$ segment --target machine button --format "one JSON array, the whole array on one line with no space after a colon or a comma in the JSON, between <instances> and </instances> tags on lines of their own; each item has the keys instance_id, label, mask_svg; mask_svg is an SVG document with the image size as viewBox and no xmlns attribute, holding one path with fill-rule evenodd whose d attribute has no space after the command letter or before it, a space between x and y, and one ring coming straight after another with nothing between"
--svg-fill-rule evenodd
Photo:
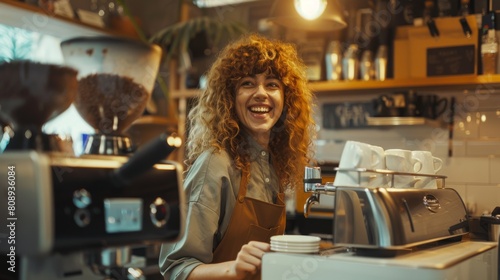
<instances>
[{"instance_id":1,"label":"machine button","mask_svg":"<svg viewBox=\"0 0 500 280\"><path fill-rule=\"evenodd\" d=\"M157 197L153 203L151 203L150 208L150 217L152 222L155 226L159 228L165 225L167 221L169 218L170 212L169 207L167 203L163 198Z\"/></svg>"},{"instance_id":2,"label":"machine button","mask_svg":"<svg viewBox=\"0 0 500 280\"><path fill-rule=\"evenodd\" d=\"M74 214L74 220L76 224L80 227L85 227L90 224L91 219L90 212L86 209L77 209Z\"/></svg>"},{"instance_id":3,"label":"machine button","mask_svg":"<svg viewBox=\"0 0 500 280\"><path fill-rule=\"evenodd\" d=\"M83 189L75 190L73 193L73 203L76 207L81 209L86 207L91 204L92 200L91 195L86 189L82 188Z\"/></svg>"}]
</instances>

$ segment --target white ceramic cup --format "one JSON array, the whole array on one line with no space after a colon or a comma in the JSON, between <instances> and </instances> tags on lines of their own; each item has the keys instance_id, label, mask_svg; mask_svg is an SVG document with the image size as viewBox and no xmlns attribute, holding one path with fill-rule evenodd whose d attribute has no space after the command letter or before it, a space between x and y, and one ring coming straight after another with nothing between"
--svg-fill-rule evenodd
<instances>
[{"instance_id":1,"label":"white ceramic cup","mask_svg":"<svg viewBox=\"0 0 500 280\"><path fill-rule=\"evenodd\" d=\"M354 141L347 141L344 147L339 164L339 169L367 168L365 169L385 169L384 151L381 147L375 146L365 143ZM367 187L372 186L377 186L382 184L382 180L379 180L380 174L366 172L346 171L339 170L336 174L334 182L334 186L363 186Z\"/></svg>"},{"instance_id":2,"label":"white ceramic cup","mask_svg":"<svg viewBox=\"0 0 500 280\"><path fill-rule=\"evenodd\" d=\"M386 168L385 152L383 148L378 146L371 145L372 153L372 164L371 169L380 169L385 170ZM389 182L388 178L385 174L375 173L371 173L370 176L370 180L368 184L369 187L387 187Z\"/></svg>"},{"instance_id":3,"label":"white ceramic cup","mask_svg":"<svg viewBox=\"0 0 500 280\"><path fill-rule=\"evenodd\" d=\"M392 171L406 173L417 173L421 171L422 167L422 162L418 159L413 157L412 151L408 150L400 149L389 149L385 151L386 165L387 169ZM417 182L421 179L411 175L395 175L391 178L389 178L389 186L397 188L413 188Z\"/></svg>"},{"instance_id":4,"label":"white ceramic cup","mask_svg":"<svg viewBox=\"0 0 500 280\"><path fill-rule=\"evenodd\" d=\"M423 174L434 175L441 169L443 165L443 161L439 158L433 156L431 152L427 151L412 151L413 158L418 159L422 164L422 168L418 173ZM415 184L415 188L437 188L437 179L430 177L421 176L417 178L421 179Z\"/></svg>"}]
</instances>

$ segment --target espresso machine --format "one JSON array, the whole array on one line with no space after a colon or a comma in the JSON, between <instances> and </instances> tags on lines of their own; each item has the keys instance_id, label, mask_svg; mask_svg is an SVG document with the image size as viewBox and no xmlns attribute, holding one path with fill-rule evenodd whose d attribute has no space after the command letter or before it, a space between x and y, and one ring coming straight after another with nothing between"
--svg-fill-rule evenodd
<instances>
[{"instance_id":1,"label":"espresso machine","mask_svg":"<svg viewBox=\"0 0 500 280\"><path fill-rule=\"evenodd\" d=\"M127 39L111 38L81 38L88 44L91 40L111 42L106 49L100 49L101 54L115 54L117 49L140 49L142 53L130 52L127 65L122 61L111 62L104 58L98 63L90 56L95 49L87 48L89 60L80 59L81 67L45 65L32 62L16 62L0 65L0 73L4 67L10 69L10 76L0 75L0 118L12 128L14 135L0 157L1 204L0 218L5 224L0 229L0 252L7 267L0 274L2 279L40 280L135 279L155 279L159 274L157 260L160 244L174 241L181 237L184 221L181 208L184 203L182 184L182 167L179 163L165 159L182 143L175 133L164 133L147 143L133 149L123 132L142 111L151 93L161 57L156 47ZM70 155L60 150L57 145L50 145L52 136L41 134L41 127L45 122L61 113L73 102L84 119L96 128L96 135L88 146L87 152L80 156ZM120 72L120 68L103 68L106 63L118 64L126 70L138 66L145 56L149 64L142 69L148 77L139 79ZM97 77L92 85L87 79L86 86L95 88L83 94L81 89L82 79L88 76ZM53 75L51 71L60 67L65 70L66 75ZM95 65L96 73L89 70L82 75L80 68L88 69ZM127 82L120 81L125 74ZM112 123L109 127L102 124Z\"/></svg>"},{"instance_id":2,"label":"espresso machine","mask_svg":"<svg viewBox=\"0 0 500 280\"><path fill-rule=\"evenodd\" d=\"M333 182L322 183L320 167L305 167L304 191L312 194L303 206L306 216L311 205L319 202L324 195L334 195L334 213L331 225L331 237L317 254L294 254L282 252L266 253L263 257L262 280L280 279L388 279L392 280L405 279L413 280L422 279L480 279L497 280L498 250L497 243L483 240L471 240L468 235L469 226L466 208L460 196L454 189L445 187L445 176L432 174L419 174L381 169L353 168L334 168L338 172L348 172L360 181L363 176L370 178L374 175L384 176L394 183L396 176L423 176L442 181L439 188L430 189L401 188L397 185L373 187L340 185Z\"/></svg>"}]
</instances>

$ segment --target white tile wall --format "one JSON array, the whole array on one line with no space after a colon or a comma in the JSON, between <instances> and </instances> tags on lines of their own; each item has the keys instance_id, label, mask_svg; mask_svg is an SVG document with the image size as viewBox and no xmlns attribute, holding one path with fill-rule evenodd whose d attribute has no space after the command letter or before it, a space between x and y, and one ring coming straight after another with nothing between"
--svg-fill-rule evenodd
<instances>
[{"instance_id":1,"label":"white tile wall","mask_svg":"<svg viewBox=\"0 0 500 280\"><path fill-rule=\"evenodd\" d=\"M495 207L500 205L500 94L485 89L475 92L470 91L446 93L446 96L456 96L457 102L452 147L452 156L448 157L449 149L449 134L447 129L421 126L380 127L365 129L320 130L319 138L323 140L318 147L319 159L327 161L339 161L345 141L354 140L380 146L385 149L392 148L398 148L414 150L428 150L445 161L443 167L438 173L447 176L446 186L456 189L462 197L470 213L474 215L480 215L486 211L491 211ZM357 97L350 96L334 97L325 97L318 102L336 102L348 100L357 101L376 97L377 95Z\"/></svg>"},{"instance_id":2,"label":"white tile wall","mask_svg":"<svg viewBox=\"0 0 500 280\"><path fill-rule=\"evenodd\" d=\"M500 184L500 158L498 157L491 157L490 160L490 182L493 183Z\"/></svg>"},{"instance_id":3,"label":"white tile wall","mask_svg":"<svg viewBox=\"0 0 500 280\"><path fill-rule=\"evenodd\" d=\"M500 156L500 140L496 141L497 140L482 140L480 141L467 141L466 154L471 157L481 156L485 157L492 156ZM499 129L500 131L500 126Z\"/></svg>"},{"instance_id":4,"label":"white tile wall","mask_svg":"<svg viewBox=\"0 0 500 280\"><path fill-rule=\"evenodd\" d=\"M490 213L496 206L500 206L500 186L490 185L467 185L466 189L466 196L465 200L467 204L471 209L473 214L474 215L478 216L486 213Z\"/></svg>"},{"instance_id":5,"label":"white tile wall","mask_svg":"<svg viewBox=\"0 0 500 280\"><path fill-rule=\"evenodd\" d=\"M453 157L451 158L445 158L444 161L443 168L437 173L439 174L448 176L447 183L462 184L476 183L477 184L489 184L489 175L490 171L489 166L489 158L479 158L457 157Z\"/></svg>"}]
</instances>

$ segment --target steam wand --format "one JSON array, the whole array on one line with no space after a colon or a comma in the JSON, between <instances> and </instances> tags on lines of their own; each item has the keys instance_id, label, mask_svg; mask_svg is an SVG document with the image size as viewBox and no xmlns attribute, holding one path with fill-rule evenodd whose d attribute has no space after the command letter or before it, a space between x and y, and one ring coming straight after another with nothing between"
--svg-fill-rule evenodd
<instances>
[{"instance_id":1,"label":"steam wand","mask_svg":"<svg viewBox=\"0 0 500 280\"><path fill-rule=\"evenodd\" d=\"M174 133L170 134L164 133L157 138L147 143L135 153L131 157L131 158L118 169L113 172L111 176L111 179L115 187L123 187L129 185L134 178L142 174L152 168L154 164L155 164L169 156L175 149L181 146L182 142L181 138Z\"/></svg>"}]
</instances>

